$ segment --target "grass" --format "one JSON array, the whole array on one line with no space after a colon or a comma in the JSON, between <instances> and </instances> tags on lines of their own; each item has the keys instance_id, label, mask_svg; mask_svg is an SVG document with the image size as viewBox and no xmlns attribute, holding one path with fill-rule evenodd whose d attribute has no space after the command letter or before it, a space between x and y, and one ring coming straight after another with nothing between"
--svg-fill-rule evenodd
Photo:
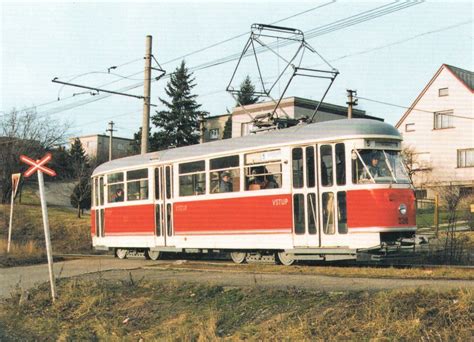
<instances>
[{"instance_id":1,"label":"grass","mask_svg":"<svg viewBox=\"0 0 474 342\"><path fill-rule=\"evenodd\" d=\"M379 341L398 340L435 340L466 341L470 339L473 319L474 296L472 291L460 289L449 292L438 292L420 289L380 292L329 292L305 291L297 289L277 290L258 288L239 288L176 283L152 282L136 280L131 278L127 281L116 282L106 280L90 281L75 279L60 281L58 287L59 299L51 305L47 283L33 290L28 300L17 292L0 304L0 340L57 340L66 341L85 340L89 341L104 340L116 341L163 340L194 341L282 340L295 341L328 340L375 340Z\"/></svg>"},{"instance_id":2,"label":"grass","mask_svg":"<svg viewBox=\"0 0 474 342\"><path fill-rule=\"evenodd\" d=\"M12 240L18 251L13 258L6 254L6 247L0 249L0 266L7 264L10 266L25 264L30 260L35 260L37 255L45 253L44 229L43 227L41 209L38 198L35 196L33 187L23 191L22 198L22 204L15 203L13 218ZM85 215L78 219L75 210L70 208L50 206L48 210L50 233L52 243L53 253L70 253L91 252L90 219L90 215ZM0 205L0 240L7 241L10 205ZM29 244L36 248L23 248ZM0 243L5 245L5 241Z\"/></svg>"},{"instance_id":3,"label":"grass","mask_svg":"<svg viewBox=\"0 0 474 342\"><path fill-rule=\"evenodd\" d=\"M150 266L161 269L190 270L194 271L198 270L209 271L235 272L258 273L293 274L321 275L348 278L389 278L412 279L449 279L474 280L474 269L457 268L449 267L399 268L389 267L355 267L333 266L326 265L322 266L309 265L294 265L290 267L268 264L246 264L242 265L211 263L194 263L190 264L175 264Z\"/></svg>"},{"instance_id":4,"label":"grass","mask_svg":"<svg viewBox=\"0 0 474 342\"><path fill-rule=\"evenodd\" d=\"M433 209L421 209L417 211L416 221L418 228L434 227L434 214ZM471 221L470 214L467 210L457 210L457 217L458 225L462 226L463 225L468 225L470 219ZM448 224L449 213L445 210L441 209L439 213L439 224L444 225ZM441 230L444 227L440 227Z\"/></svg>"},{"instance_id":5,"label":"grass","mask_svg":"<svg viewBox=\"0 0 474 342\"><path fill-rule=\"evenodd\" d=\"M10 251L11 252L7 253L7 249L8 245L7 240L0 240L0 267L6 267L22 265L27 265L41 263L45 262L46 258L45 250L38 247L34 241L30 241L22 244L16 242L12 242L10 247Z\"/></svg>"}]
</instances>

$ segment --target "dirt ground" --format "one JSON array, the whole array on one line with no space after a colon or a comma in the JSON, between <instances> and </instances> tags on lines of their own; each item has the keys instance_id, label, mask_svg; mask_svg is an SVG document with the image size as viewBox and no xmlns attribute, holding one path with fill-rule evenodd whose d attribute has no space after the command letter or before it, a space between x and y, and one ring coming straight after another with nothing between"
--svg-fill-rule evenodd
<instances>
[{"instance_id":1,"label":"dirt ground","mask_svg":"<svg viewBox=\"0 0 474 342\"><path fill-rule=\"evenodd\" d=\"M193 262L187 262L188 267L184 270L172 267L183 262L181 261L153 261L141 259L133 259L121 260L110 257L102 256L101 257L85 258L55 263L54 267L56 278L84 277L90 279L104 278L109 279L127 279L131 276L135 279L158 280L166 282L189 282L213 285L244 287L266 287L279 289L296 288L325 291L357 291L361 290L377 291L395 289L411 289L418 288L433 289L439 291L446 291L457 288L474 288L474 281L464 280L398 279L333 277L329 276L305 274L273 274L244 271L238 269L231 271L209 270L192 270ZM8 297L16 287L26 290L48 280L47 264L40 265L6 268L1 270L0 279L0 297Z\"/></svg>"}]
</instances>

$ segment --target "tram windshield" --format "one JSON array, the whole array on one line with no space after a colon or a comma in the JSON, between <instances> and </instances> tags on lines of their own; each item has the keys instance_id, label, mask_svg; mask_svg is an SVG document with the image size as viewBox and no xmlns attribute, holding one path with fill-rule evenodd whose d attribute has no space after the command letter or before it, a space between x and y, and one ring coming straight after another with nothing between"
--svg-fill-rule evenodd
<instances>
[{"instance_id":1,"label":"tram windshield","mask_svg":"<svg viewBox=\"0 0 474 342\"><path fill-rule=\"evenodd\" d=\"M402 161L400 151L386 150L362 149L360 150L353 150L352 155L352 173L353 183L359 184L374 183L402 183L406 184L411 182L405 167Z\"/></svg>"}]
</instances>

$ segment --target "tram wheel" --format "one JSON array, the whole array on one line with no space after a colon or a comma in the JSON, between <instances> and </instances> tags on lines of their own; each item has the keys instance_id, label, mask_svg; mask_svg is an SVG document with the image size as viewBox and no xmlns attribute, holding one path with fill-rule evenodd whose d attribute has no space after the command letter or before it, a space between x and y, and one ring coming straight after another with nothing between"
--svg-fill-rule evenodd
<instances>
[{"instance_id":1,"label":"tram wheel","mask_svg":"<svg viewBox=\"0 0 474 342\"><path fill-rule=\"evenodd\" d=\"M128 249L124 249L119 248L115 249L115 254L117 258L122 259L126 259L128 255L129 252Z\"/></svg>"},{"instance_id":2,"label":"tram wheel","mask_svg":"<svg viewBox=\"0 0 474 342\"><path fill-rule=\"evenodd\" d=\"M160 259L161 253L159 251L155 251L147 250L145 252L145 258L147 259L156 261L156 260Z\"/></svg>"},{"instance_id":3,"label":"tram wheel","mask_svg":"<svg viewBox=\"0 0 474 342\"><path fill-rule=\"evenodd\" d=\"M231 252L230 255L234 263L239 264L241 264L245 262L246 261L247 253L243 252Z\"/></svg>"},{"instance_id":4,"label":"tram wheel","mask_svg":"<svg viewBox=\"0 0 474 342\"><path fill-rule=\"evenodd\" d=\"M276 256L276 259L277 263L285 266L289 266L293 264L295 261L291 255L285 252L278 252Z\"/></svg>"}]
</instances>

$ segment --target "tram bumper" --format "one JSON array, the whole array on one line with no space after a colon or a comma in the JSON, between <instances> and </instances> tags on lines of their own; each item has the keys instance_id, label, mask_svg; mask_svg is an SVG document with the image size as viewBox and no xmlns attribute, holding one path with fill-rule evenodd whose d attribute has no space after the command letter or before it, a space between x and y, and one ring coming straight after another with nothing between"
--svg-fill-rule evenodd
<instances>
[{"instance_id":1,"label":"tram bumper","mask_svg":"<svg viewBox=\"0 0 474 342\"><path fill-rule=\"evenodd\" d=\"M429 244L426 236L417 235L410 238L403 238L391 243L381 243L380 245L369 248L357 250L356 259L359 262L386 262L413 261L423 255L428 249Z\"/></svg>"}]
</instances>

